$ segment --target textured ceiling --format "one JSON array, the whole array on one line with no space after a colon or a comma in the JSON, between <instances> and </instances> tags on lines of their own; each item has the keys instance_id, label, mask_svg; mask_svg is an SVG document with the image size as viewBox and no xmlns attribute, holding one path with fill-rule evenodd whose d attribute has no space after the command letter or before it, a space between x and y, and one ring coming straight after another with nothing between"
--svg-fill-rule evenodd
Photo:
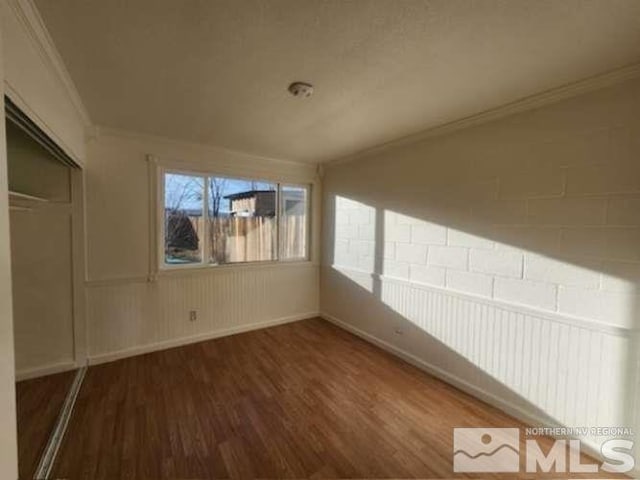
<instances>
[{"instance_id":1,"label":"textured ceiling","mask_svg":"<svg viewBox=\"0 0 640 480\"><path fill-rule=\"evenodd\" d=\"M272 157L313 162L333 159L533 94L640 60L640 1L636 0L352 0L37 0L37 5L95 124L214 145ZM285 89L295 79L314 83L317 92L309 99L292 98Z\"/></svg>"}]
</instances>

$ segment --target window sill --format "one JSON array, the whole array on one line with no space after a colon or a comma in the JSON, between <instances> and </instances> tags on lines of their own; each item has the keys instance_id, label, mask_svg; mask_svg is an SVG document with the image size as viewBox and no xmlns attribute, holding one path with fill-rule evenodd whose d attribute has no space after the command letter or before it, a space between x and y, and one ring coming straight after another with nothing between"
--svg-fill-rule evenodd
<instances>
[{"instance_id":1,"label":"window sill","mask_svg":"<svg viewBox=\"0 0 640 480\"><path fill-rule=\"evenodd\" d=\"M319 264L311 260L291 260L289 261L276 261L254 262L239 263L220 265L203 265L199 264L193 265L180 265L171 267L161 266L155 275L158 277L169 277L175 275L186 275L200 273L209 273L226 271L271 269L281 267L304 267L319 266Z\"/></svg>"}]
</instances>

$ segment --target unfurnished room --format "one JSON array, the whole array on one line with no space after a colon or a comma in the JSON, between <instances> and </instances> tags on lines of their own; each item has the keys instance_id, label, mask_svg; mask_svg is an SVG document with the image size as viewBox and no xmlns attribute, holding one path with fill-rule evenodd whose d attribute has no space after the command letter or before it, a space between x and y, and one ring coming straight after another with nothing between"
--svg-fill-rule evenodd
<instances>
[{"instance_id":1,"label":"unfurnished room","mask_svg":"<svg viewBox=\"0 0 640 480\"><path fill-rule=\"evenodd\" d=\"M387 479L640 478L640 0L0 0L0 105L4 110L0 145L0 479Z\"/></svg>"}]
</instances>

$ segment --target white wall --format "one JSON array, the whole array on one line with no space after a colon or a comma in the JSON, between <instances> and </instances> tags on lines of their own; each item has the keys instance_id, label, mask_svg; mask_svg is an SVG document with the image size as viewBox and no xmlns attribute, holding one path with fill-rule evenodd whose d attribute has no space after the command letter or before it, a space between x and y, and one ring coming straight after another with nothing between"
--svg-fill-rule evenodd
<instances>
[{"instance_id":1,"label":"white wall","mask_svg":"<svg viewBox=\"0 0 640 480\"><path fill-rule=\"evenodd\" d=\"M68 74L48 34L36 9L30 0L1 0L0 9L4 39L5 77L6 94L41 128L76 161L82 166L85 161L85 129L90 124L88 116Z\"/></svg>"},{"instance_id":2,"label":"white wall","mask_svg":"<svg viewBox=\"0 0 640 480\"><path fill-rule=\"evenodd\" d=\"M0 423L3 433L0 437L0 474L2 478L13 479L18 477L17 462L17 443L15 397L14 350L11 284L11 266L9 224L7 164L5 137L5 121L3 115L0 119ZM4 30L0 25L0 79L4 79ZM4 111L4 88L0 85L0 108Z\"/></svg>"},{"instance_id":3,"label":"white wall","mask_svg":"<svg viewBox=\"0 0 640 480\"><path fill-rule=\"evenodd\" d=\"M435 372L506 409L536 422L580 426L638 425L633 413L638 384L633 329L638 328L640 263L640 81L636 80L437 138L391 147L328 169L324 181L324 248L321 288L321 309L328 317L399 350Z\"/></svg>"},{"instance_id":4,"label":"white wall","mask_svg":"<svg viewBox=\"0 0 640 480\"><path fill-rule=\"evenodd\" d=\"M320 188L313 166L268 159L212 148L105 130L88 145L88 166L86 170L87 266L87 311L88 355L93 363L122 356L314 315L318 313ZM313 183L312 262L215 267L196 270L161 272L155 277L154 227L152 223L154 191L150 183L155 166L146 159L152 154L159 163L178 165L190 170L210 170L217 173L283 181ZM193 309L198 310L198 321L189 322L188 312Z\"/></svg>"}]
</instances>

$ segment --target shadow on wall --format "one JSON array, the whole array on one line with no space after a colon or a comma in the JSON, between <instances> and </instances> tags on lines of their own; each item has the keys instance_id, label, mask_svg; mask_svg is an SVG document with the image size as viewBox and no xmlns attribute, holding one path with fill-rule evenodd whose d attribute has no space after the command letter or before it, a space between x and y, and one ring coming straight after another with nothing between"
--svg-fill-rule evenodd
<instances>
[{"instance_id":1,"label":"shadow on wall","mask_svg":"<svg viewBox=\"0 0 640 480\"><path fill-rule=\"evenodd\" d=\"M638 328L638 256L631 255L623 227L613 229L600 246L596 237L576 234L553 225L537 226L501 223L501 209L511 209L508 205L472 203L463 194L461 203L443 202L442 194L378 190L346 195L327 193L321 306L324 312L425 362L431 368L539 426L604 427L637 427L636 408L638 377L634 331ZM583 439L595 450L606 437L588 437ZM486 216L476 215L484 208Z\"/></svg>"}]
</instances>

